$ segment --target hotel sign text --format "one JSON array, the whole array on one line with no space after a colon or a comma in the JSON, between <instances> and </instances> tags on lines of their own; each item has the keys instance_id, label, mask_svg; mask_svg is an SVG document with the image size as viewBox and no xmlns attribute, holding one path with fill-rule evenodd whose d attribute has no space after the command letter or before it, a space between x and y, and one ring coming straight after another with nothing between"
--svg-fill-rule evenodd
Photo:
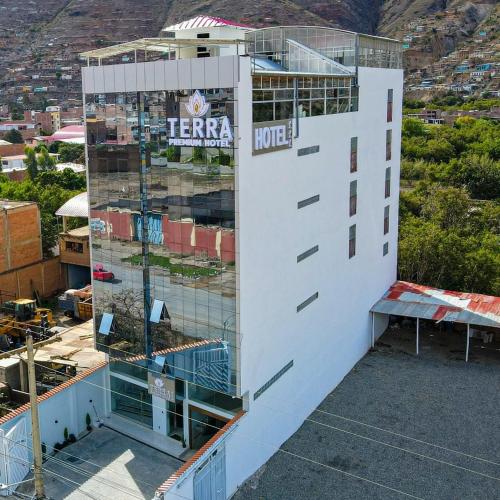
<instances>
[{"instance_id":1,"label":"hotel sign text","mask_svg":"<svg viewBox=\"0 0 500 500\"><path fill-rule=\"evenodd\" d=\"M218 147L217 148L231 147L233 141L233 137L230 120L226 115L218 118L212 117L206 118L205 116L210 109L210 105L202 94L197 90L189 97L189 102L185 104L186 111L191 115L191 118L167 118L168 141L169 145L178 146Z\"/></svg>"},{"instance_id":2,"label":"hotel sign text","mask_svg":"<svg viewBox=\"0 0 500 500\"><path fill-rule=\"evenodd\" d=\"M265 122L253 123L253 155L256 155L292 148L292 122L289 118L288 120L280 120Z\"/></svg>"}]
</instances>

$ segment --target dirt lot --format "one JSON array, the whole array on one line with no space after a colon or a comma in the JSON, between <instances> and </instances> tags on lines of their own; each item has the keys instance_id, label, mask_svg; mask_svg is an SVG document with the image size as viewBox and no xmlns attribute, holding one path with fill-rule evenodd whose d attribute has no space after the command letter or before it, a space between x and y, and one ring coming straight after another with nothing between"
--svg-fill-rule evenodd
<instances>
[{"instance_id":1,"label":"dirt lot","mask_svg":"<svg viewBox=\"0 0 500 500\"><path fill-rule=\"evenodd\" d=\"M234 500L297 500L326 499L345 500L418 498L451 500L500 499L500 426L498 420L500 405L500 346L472 340L469 364L464 362L465 334L425 329L421 335L420 356L415 355L415 334L413 330L388 330L374 349L363 358L342 382L321 404L301 427L281 448L287 453L279 452L236 493Z\"/></svg>"}]
</instances>

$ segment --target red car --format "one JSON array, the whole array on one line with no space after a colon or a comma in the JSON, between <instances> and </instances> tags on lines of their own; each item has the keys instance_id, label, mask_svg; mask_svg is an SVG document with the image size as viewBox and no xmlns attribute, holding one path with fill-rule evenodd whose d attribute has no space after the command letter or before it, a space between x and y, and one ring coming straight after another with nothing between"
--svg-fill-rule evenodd
<instances>
[{"instance_id":1,"label":"red car","mask_svg":"<svg viewBox=\"0 0 500 500\"><path fill-rule=\"evenodd\" d=\"M93 277L95 280L104 281L111 281L114 279L114 275L112 272L105 270L103 265L101 264L96 264L94 267L93 273Z\"/></svg>"}]
</instances>

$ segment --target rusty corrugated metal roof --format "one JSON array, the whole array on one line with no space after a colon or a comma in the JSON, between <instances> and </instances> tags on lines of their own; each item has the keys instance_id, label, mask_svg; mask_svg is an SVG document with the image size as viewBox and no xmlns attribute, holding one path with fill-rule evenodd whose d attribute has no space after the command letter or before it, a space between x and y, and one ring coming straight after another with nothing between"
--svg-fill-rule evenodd
<instances>
[{"instance_id":1,"label":"rusty corrugated metal roof","mask_svg":"<svg viewBox=\"0 0 500 500\"><path fill-rule=\"evenodd\" d=\"M500 297L479 294L444 290L402 281L397 281L372 308L372 312L434 320L435 322L447 321L500 328Z\"/></svg>"}]
</instances>

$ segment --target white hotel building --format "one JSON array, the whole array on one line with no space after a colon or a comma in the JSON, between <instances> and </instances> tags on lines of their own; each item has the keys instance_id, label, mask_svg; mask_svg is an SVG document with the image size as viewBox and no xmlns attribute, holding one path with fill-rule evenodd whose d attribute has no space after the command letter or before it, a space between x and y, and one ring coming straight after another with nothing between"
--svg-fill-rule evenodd
<instances>
[{"instance_id":1,"label":"white hotel building","mask_svg":"<svg viewBox=\"0 0 500 500\"><path fill-rule=\"evenodd\" d=\"M85 53L89 64L82 69L86 115L92 255L93 267L113 273L114 279L93 281L97 347L109 354L109 423L178 457L197 451L187 463L157 491L160 498L225 499L265 462L360 359L387 326L381 318L372 322L370 308L396 280L401 115L403 78L401 45L396 41L329 28L309 27L277 27L254 30L215 18L201 17L167 28L162 38L140 40Z\"/></svg>"}]
</instances>

